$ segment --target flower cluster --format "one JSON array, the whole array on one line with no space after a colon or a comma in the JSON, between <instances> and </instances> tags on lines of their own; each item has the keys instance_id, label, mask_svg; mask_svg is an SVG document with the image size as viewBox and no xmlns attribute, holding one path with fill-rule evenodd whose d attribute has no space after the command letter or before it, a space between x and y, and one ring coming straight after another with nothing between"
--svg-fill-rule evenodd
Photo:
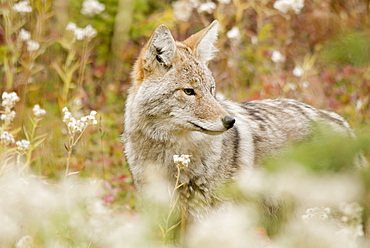
<instances>
[{"instance_id":1,"label":"flower cluster","mask_svg":"<svg viewBox=\"0 0 370 248\"><path fill-rule=\"evenodd\" d=\"M213 2L207 2L205 3L201 3L198 8L198 10L197 8L198 13L205 13L212 14L213 12L216 8L217 7L215 3Z\"/></svg>"},{"instance_id":2,"label":"flower cluster","mask_svg":"<svg viewBox=\"0 0 370 248\"><path fill-rule=\"evenodd\" d=\"M99 14L103 11L105 10L105 5L96 0L85 0L82 5L81 14L88 16L93 16Z\"/></svg>"},{"instance_id":3,"label":"flower cluster","mask_svg":"<svg viewBox=\"0 0 370 248\"><path fill-rule=\"evenodd\" d=\"M327 220L329 217L330 212L331 214L331 209L327 207L326 208L322 207L313 207L315 208L310 208L306 210L305 215L302 216L302 220L306 222L313 219Z\"/></svg>"},{"instance_id":4,"label":"flower cluster","mask_svg":"<svg viewBox=\"0 0 370 248\"><path fill-rule=\"evenodd\" d=\"M197 0L183 0L181 1L176 1L172 3L173 11L176 19L182 21L187 21L190 19L193 9L196 9L198 13L202 13L211 14L214 12L217 7L216 3L209 1L201 3ZM222 0L218 1L221 4L227 4L231 2L230 0Z\"/></svg>"},{"instance_id":5,"label":"flower cluster","mask_svg":"<svg viewBox=\"0 0 370 248\"><path fill-rule=\"evenodd\" d=\"M19 38L24 41L26 41L30 40L31 36L30 32L29 32L26 30L22 28L19 33Z\"/></svg>"},{"instance_id":6,"label":"flower cluster","mask_svg":"<svg viewBox=\"0 0 370 248\"><path fill-rule=\"evenodd\" d=\"M32 7L30 6L30 2L27 0L23 0L25 1L21 1L13 5L12 8L13 10L19 13L27 13L32 12Z\"/></svg>"},{"instance_id":7,"label":"flower cluster","mask_svg":"<svg viewBox=\"0 0 370 248\"><path fill-rule=\"evenodd\" d=\"M97 113L96 111L91 111L89 115L82 117L78 120L76 120L68 110L66 107L62 109L62 110L64 114L63 122L65 122L66 123L70 134L81 133L87 126L91 124L93 125L97 124L97 119L96 121L95 117Z\"/></svg>"},{"instance_id":8,"label":"flower cluster","mask_svg":"<svg viewBox=\"0 0 370 248\"><path fill-rule=\"evenodd\" d=\"M4 121L9 123L13 121L14 118L16 113L15 112L15 111L11 109L14 107L15 103L19 101L20 99L16 93L14 92L9 93L5 92L3 92L2 97L2 104L1 104L4 108L4 112L1 114L0 119Z\"/></svg>"},{"instance_id":9,"label":"flower cluster","mask_svg":"<svg viewBox=\"0 0 370 248\"><path fill-rule=\"evenodd\" d=\"M175 155L173 156L174 162L175 164L180 167L187 167L190 161L190 155L184 155L178 156L180 155Z\"/></svg>"},{"instance_id":10,"label":"flower cluster","mask_svg":"<svg viewBox=\"0 0 370 248\"><path fill-rule=\"evenodd\" d=\"M341 223L345 230L346 230L356 237L360 236L364 236L363 226L362 221L362 215L363 209L357 202L354 202L350 203L342 203L339 205L339 209L342 215L341 220L340 218Z\"/></svg>"},{"instance_id":11,"label":"flower cluster","mask_svg":"<svg viewBox=\"0 0 370 248\"><path fill-rule=\"evenodd\" d=\"M276 63L281 63L285 61L285 57L277 50L273 50L271 56L271 60Z\"/></svg>"},{"instance_id":12,"label":"flower cluster","mask_svg":"<svg viewBox=\"0 0 370 248\"><path fill-rule=\"evenodd\" d=\"M234 40L239 40L241 36L240 33L240 31L238 27L234 27L226 33L226 35L229 39Z\"/></svg>"},{"instance_id":13,"label":"flower cluster","mask_svg":"<svg viewBox=\"0 0 370 248\"><path fill-rule=\"evenodd\" d=\"M27 43L27 51L31 52L32 51L36 51L40 48L40 44L37 42L32 40L28 40Z\"/></svg>"},{"instance_id":14,"label":"flower cluster","mask_svg":"<svg viewBox=\"0 0 370 248\"><path fill-rule=\"evenodd\" d=\"M183 21L187 21L190 19L193 7L191 3L187 1L176 1L172 3L172 5L173 9L175 18L178 20Z\"/></svg>"},{"instance_id":15,"label":"flower cluster","mask_svg":"<svg viewBox=\"0 0 370 248\"><path fill-rule=\"evenodd\" d=\"M230 0L219 0L217 1L221 4L228 4L232 1Z\"/></svg>"},{"instance_id":16,"label":"flower cluster","mask_svg":"<svg viewBox=\"0 0 370 248\"><path fill-rule=\"evenodd\" d=\"M37 104L35 106L34 104L33 110L34 116L37 118L42 118L46 113L47 112L43 109Z\"/></svg>"},{"instance_id":17,"label":"flower cluster","mask_svg":"<svg viewBox=\"0 0 370 248\"><path fill-rule=\"evenodd\" d=\"M12 134L6 131L4 131L0 136L0 143L3 144L7 145L11 144L15 142L14 138Z\"/></svg>"},{"instance_id":18,"label":"flower cluster","mask_svg":"<svg viewBox=\"0 0 370 248\"><path fill-rule=\"evenodd\" d=\"M301 77L304 73L304 71L302 67L298 65L294 67L293 72L292 72L294 76L299 77Z\"/></svg>"},{"instance_id":19,"label":"flower cluster","mask_svg":"<svg viewBox=\"0 0 370 248\"><path fill-rule=\"evenodd\" d=\"M304 0L278 0L273 4L274 8L280 11L285 14L291 11L292 11L296 14L299 14L301 10L304 6Z\"/></svg>"},{"instance_id":20,"label":"flower cluster","mask_svg":"<svg viewBox=\"0 0 370 248\"><path fill-rule=\"evenodd\" d=\"M88 25L84 28L79 28L75 23L71 22L67 25L66 29L73 32L76 39L79 40L84 40L85 38L90 39L96 37L97 33L97 30L95 29L90 25Z\"/></svg>"},{"instance_id":21,"label":"flower cluster","mask_svg":"<svg viewBox=\"0 0 370 248\"><path fill-rule=\"evenodd\" d=\"M24 140L18 141L16 142L17 150L18 153L23 154L27 152L29 150L30 146L30 141L26 140L22 139Z\"/></svg>"},{"instance_id":22,"label":"flower cluster","mask_svg":"<svg viewBox=\"0 0 370 248\"><path fill-rule=\"evenodd\" d=\"M27 51L31 52L32 51L36 51L40 48L40 44L37 41L31 40L31 33L26 30L22 28L19 33L19 38L21 41L25 41L27 44Z\"/></svg>"}]
</instances>

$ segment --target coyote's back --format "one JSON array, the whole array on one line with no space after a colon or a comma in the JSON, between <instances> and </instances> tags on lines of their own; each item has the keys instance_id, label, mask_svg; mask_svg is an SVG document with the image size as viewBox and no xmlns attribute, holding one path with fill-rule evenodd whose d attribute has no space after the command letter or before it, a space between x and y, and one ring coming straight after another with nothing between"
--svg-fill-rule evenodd
<instances>
[{"instance_id":1,"label":"coyote's back","mask_svg":"<svg viewBox=\"0 0 370 248\"><path fill-rule=\"evenodd\" d=\"M173 162L173 155L187 154L191 156L191 161L186 170L180 177L180 182L187 186L183 194L188 200L191 215L200 215L210 207L216 206L219 200L215 192L220 185L236 178L241 170L252 170L263 159L274 154L291 142L300 142L313 136L313 123L323 123L346 136L354 136L347 122L336 113L318 109L303 103L289 99L263 100L240 103L216 99L215 90L216 85L208 66L208 62L213 56L215 49L213 45L217 38L217 23L215 20L211 25L182 42L176 42L165 25L159 25L143 49L134 67L132 75L133 82L129 92L126 105L124 138L125 150L135 184L138 190L142 191L153 183L165 182L171 184L175 184L176 167Z\"/></svg>"}]
</instances>

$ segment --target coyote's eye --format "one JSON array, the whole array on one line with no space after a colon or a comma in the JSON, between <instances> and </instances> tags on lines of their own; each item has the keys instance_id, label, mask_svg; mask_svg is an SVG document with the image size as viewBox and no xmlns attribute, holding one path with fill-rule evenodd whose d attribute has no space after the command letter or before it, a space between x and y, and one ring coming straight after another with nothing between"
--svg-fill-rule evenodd
<instances>
[{"instance_id":1,"label":"coyote's eye","mask_svg":"<svg viewBox=\"0 0 370 248\"><path fill-rule=\"evenodd\" d=\"M194 89L188 88L184 88L183 90L186 95L195 95L195 93Z\"/></svg>"}]
</instances>

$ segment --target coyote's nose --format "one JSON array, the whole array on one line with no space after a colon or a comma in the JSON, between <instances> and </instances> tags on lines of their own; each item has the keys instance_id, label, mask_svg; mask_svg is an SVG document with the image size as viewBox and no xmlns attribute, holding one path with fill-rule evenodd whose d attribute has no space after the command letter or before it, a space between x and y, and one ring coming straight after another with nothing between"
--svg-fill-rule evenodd
<instances>
[{"instance_id":1,"label":"coyote's nose","mask_svg":"<svg viewBox=\"0 0 370 248\"><path fill-rule=\"evenodd\" d=\"M234 118L230 116L227 116L222 119L223 126L227 129L228 129L232 128L235 122L235 118Z\"/></svg>"}]
</instances>

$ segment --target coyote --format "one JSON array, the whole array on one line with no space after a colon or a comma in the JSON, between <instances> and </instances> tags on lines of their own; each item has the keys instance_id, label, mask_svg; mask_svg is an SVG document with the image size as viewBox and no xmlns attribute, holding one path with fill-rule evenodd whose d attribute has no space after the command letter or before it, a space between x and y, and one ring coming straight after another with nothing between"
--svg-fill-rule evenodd
<instances>
[{"instance_id":1,"label":"coyote","mask_svg":"<svg viewBox=\"0 0 370 248\"><path fill-rule=\"evenodd\" d=\"M134 66L132 74L132 85L129 90L126 104L124 137L125 151L136 188L140 192L153 181L175 183L177 169L173 161L173 155L187 154L191 156L191 160L185 172L181 175L180 180L187 188L185 196L189 202L188 209L190 215L197 217L218 205L219 201L215 190L222 184L236 179L243 170L253 170L266 156L270 156L285 147L290 142L298 142L310 138L313 132L313 123L325 123L331 128L349 136L355 136L347 122L339 115L333 112L322 110L292 99L275 99L238 102L216 99L216 84L208 65L216 50L214 44L217 39L218 22L214 20L209 26L181 42L175 41L166 25L159 25L141 52Z\"/></svg>"}]
</instances>

